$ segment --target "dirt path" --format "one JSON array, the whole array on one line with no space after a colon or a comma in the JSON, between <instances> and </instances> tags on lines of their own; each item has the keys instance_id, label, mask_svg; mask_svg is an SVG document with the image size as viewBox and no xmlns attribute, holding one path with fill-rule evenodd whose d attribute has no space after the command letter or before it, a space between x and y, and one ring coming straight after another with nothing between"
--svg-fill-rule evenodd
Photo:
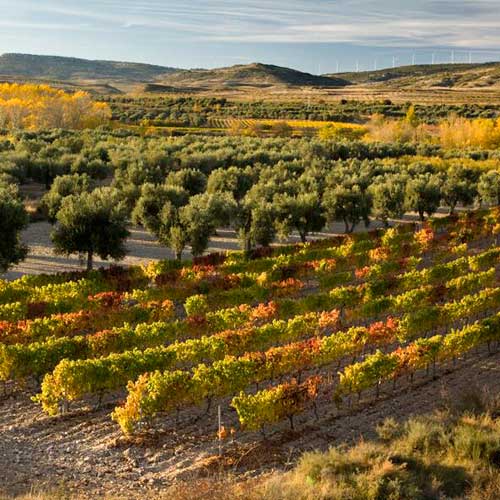
<instances>
[{"instance_id":1,"label":"dirt path","mask_svg":"<svg viewBox=\"0 0 500 500\"><path fill-rule=\"evenodd\" d=\"M81 270L85 268L85 263L80 261L77 254L69 257L55 255L50 237L52 226L46 222L37 222L29 225L22 235L22 240L30 249L27 259L19 265L14 267L0 278L11 280L16 279L26 274L52 273L75 270ZM168 249L159 245L155 238L141 228L129 227L131 234L127 242L128 255L120 263L126 265L142 264L149 261L173 258L173 253ZM240 249L235 231L227 229L219 229L216 236L212 238L207 252L216 252ZM311 235L311 239L315 238L330 237L343 232L342 224L334 224L325 232ZM95 266L97 267L110 265L110 262L105 262L96 257ZM286 242L295 243L300 241L297 235L292 235ZM372 228L380 227L379 223L373 222ZM189 251L185 251L184 256L190 257ZM366 230L362 224L357 230Z\"/></svg>"},{"instance_id":2,"label":"dirt path","mask_svg":"<svg viewBox=\"0 0 500 500\"><path fill-rule=\"evenodd\" d=\"M308 414L297 420L297 432L290 432L285 423L264 441L258 433L238 434L235 443L224 443L222 460L218 458L218 445L215 438L217 421L215 412L196 423L186 417L176 431L167 423L164 431L149 435L132 443L123 439L116 425L108 416L117 401L113 401L98 412L83 407L63 417L49 418L30 400L28 394L17 394L0 402L0 497L28 492L37 487L62 488L66 491L78 492L87 498L99 498L105 494L122 498L141 498L150 493L152 497L179 480L195 481L208 476L216 476L219 472L234 474L237 479L252 477L277 469L282 470L290 467L302 452L313 449L325 450L332 445L374 435L374 427L388 416L400 419L434 410L442 404L443 395L455 397L467 388L484 387L496 392L500 391L500 352L490 356L484 351L461 362L453 370L440 368L437 379L418 377L412 390L403 386L394 394L388 393L378 401L366 401L358 407L337 414L327 399L320 404L320 421ZM236 425L236 416L223 405L223 420L226 425Z\"/></svg>"}]
</instances>

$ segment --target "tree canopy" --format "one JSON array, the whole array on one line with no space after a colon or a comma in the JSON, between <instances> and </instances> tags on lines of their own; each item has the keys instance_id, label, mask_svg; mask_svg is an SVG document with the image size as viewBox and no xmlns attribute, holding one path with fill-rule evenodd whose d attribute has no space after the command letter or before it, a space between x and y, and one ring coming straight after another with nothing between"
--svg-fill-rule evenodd
<instances>
[{"instance_id":1,"label":"tree canopy","mask_svg":"<svg viewBox=\"0 0 500 500\"><path fill-rule=\"evenodd\" d=\"M19 263L26 257L28 249L20 240L20 231L28 225L28 216L23 204L18 195L17 188L11 185L0 184L0 272L4 272L8 270L11 265Z\"/></svg>"},{"instance_id":2,"label":"tree canopy","mask_svg":"<svg viewBox=\"0 0 500 500\"><path fill-rule=\"evenodd\" d=\"M88 93L80 91L70 94L46 85L6 83L0 85L0 128L27 129L32 129L64 128L73 129L92 128L107 122L111 117L111 111L107 104L93 101Z\"/></svg>"},{"instance_id":3,"label":"tree canopy","mask_svg":"<svg viewBox=\"0 0 500 500\"><path fill-rule=\"evenodd\" d=\"M119 200L118 192L111 188L99 188L89 193L85 192L77 195L70 195L63 200L57 216L57 225L52 234L52 240L55 246L56 252L67 255L77 253L87 256L87 268L92 270L94 256L98 255L103 260L111 259L118 260L123 258L126 254L125 241L129 234L127 227L127 212Z\"/></svg>"}]
</instances>

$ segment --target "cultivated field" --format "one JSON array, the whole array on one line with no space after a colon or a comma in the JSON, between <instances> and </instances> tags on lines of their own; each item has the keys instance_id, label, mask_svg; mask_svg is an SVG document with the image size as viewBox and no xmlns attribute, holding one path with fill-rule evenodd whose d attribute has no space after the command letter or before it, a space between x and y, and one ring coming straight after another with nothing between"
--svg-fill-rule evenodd
<instances>
[{"instance_id":1,"label":"cultivated field","mask_svg":"<svg viewBox=\"0 0 500 500\"><path fill-rule=\"evenodd\" d=\"M12 55L0 59L0 67L33 59L54 75L85 75L98 65L110 78L120 74L138 94L108 93L100 103L84 92L69 93L43 85L0 85L0 399L0 498L138 498L232 498L276 500L407 499L497 500L500 496L500 370L500 107L494 83L489 89L461 88L473 82L471 74L455 74L457 88L434 87L434 68L423 68L426 86L407 85L409 69L392 86L364 81L355 84L259 64L209 71L171 71L167 68ZM182 94L170 92L169 85L192 82L194 88ZM227 85L211 94L206 90L219 85L221 74L232 75ZM483 66L492 82L496 73Z\"/></svg>"},{"instance_id":2,"label":"cultivated field","mask_svg":"<svg viewBox=\"0 0 500 500\"><path fill-rule=\"evenodd\" d=\"M49 276L31 276L2 284L0 299L1 334L0 371L4 393L0 406L1 454L5 493L24 493L33 487L58 488L85 496L107 494L134 497L164 492L169 487L196 499L195 488L213 488L213 483L255 481L273 469L286 470L301 452L373 436L374 426L390 415L399 419L440 407L443 397L456 399L466 383L496 390L499 362L499 249L493 229L499 222L497 209L436 219L417 231L408 226L256 252L249 261L240 253L208 255L184 266L165 261L142 268Z\"/></svg>"}]
</instances>

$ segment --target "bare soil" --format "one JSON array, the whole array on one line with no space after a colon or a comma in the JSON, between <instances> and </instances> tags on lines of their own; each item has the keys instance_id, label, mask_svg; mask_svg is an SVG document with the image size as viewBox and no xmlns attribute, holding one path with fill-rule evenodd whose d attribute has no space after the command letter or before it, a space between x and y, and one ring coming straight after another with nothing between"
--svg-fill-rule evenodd
<instances>
[{"instance_id":1,"label":"bare soil","mask_svg":"<svg viewBox=\"0 0 500 500\"><path fill-rule=\"evenodd\" d=\"M84 269L86 264L77 254L68 257L55 254L50 237L53 227L47 222L37 222L30 224L22 234L22 240L29 248L29 254L25 261L9 270L6 274L0 275L1 279L14 280L26 274L54 273ZM134 265L143 264L153 260L173 259L174 255L170 250L160 245L155 238L139 227L132 227L128 229L131 234L127 241L128 254L120 264L127 265ZM230 250L239 250L236 232L229 229L219 229L216 236L212 237L207 253ZM334 224L325 232L311 234L311 240L343 233L343 224ZM95 268L108 266L112 263L95 258ZM292 235L285 243L296 243L300 241L298 235ZM358 232L366 229L363 224L355 228ZM182 256L186 258L190 257L191 253L187 249ZM371 226L373 228L380 227L380 223L374 221Z\"/></svg>"},{"instance_id":2,"label":"bare soil","mask_svg":"<svg viewBox=\"0 0 500 500\"><path fill-rule=\"evenodd\" d=\"M374 437L376 425L389 416L400 420L440 408L446 399L456 400L464 393L485 388L495 393L500 392L500 352L490 355L485 349L456 364L439 368L435 378L420 373L411 387L409 382L401 383L395 392L388 384L377 400L374 394L367 394L359 401L337 410L326 393L319 404L319 421L310 412L297 419L294 432L285 423L263 437L260 433L237 433L234 441L228 440L222 443L221 457L217 437L217 413L215 408L206 416L201 408L187 412L176 427L171 418L157 420L154 432L148 431L133 439L125 439L109 415L117 401L116 397L109 399L100 410L95 410L87 403L60 417L47 417L30 399L30 391L17 392L0 400L0 498L21 495L37 489L58 489L87 498L158 498L167 488L189 481L191 487L198 482L217 480L218 484L229 477L234 481L256 480L276 470L286 470L292 466L301 453L312 449L324 450L333 445ZM226 427L236 426L236 416L224 401L222 419Z\"/></svg>"}]
</instances>

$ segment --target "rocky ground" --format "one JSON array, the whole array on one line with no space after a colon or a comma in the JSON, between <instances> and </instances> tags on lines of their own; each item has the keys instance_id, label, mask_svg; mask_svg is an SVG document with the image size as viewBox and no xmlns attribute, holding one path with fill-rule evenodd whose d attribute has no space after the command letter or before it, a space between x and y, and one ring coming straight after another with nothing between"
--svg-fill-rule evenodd
<instances>
[{"instance_id":1,"label":"rocky ground","mask_svg":"<svg viewBox=\"0 0 500 500\"><path fill-rule=\"evenodd\" d=\"M25 494L39 488L78 494L83 498L156 498L169 489L188 480L194 498L207 498L206 481L243 481L261 477L271 471L288 469L302 452L314 449L325 449L335 444L373 437L375 426L387 417L403 419L413 415L429 412L442 406L446 400L457 400L463 395L485 388L496 393L500 392L500 352L490 355L484 350L454 365L440 368L435 379L419 374L412 387L403 382L393 394L392 387L386 387L378 400L370 393L350 408L335 409L329 394L320 402L319 421L312 414L306 414L296 422L296 431L290 431L286 422L265 437L258 433L237 433L235 440L223 441L220 456L217 438L217 413L214 408L208 416L200 410L193 410L182 415L177 429L170 419L156 421L155 432L146 432L133 440L124 438L109 416L117 401L116 397L109 399L100 410L93 410L88 404L77 407L64 416L52 418L43 414L38 406L30 401L30 391L16 391L0 400L0 498ZM236 426L236 416L223 404L222 420L226 426ZM205 484L205 488L193 489L196 484Z\"/></svg>"}]
</instances>

